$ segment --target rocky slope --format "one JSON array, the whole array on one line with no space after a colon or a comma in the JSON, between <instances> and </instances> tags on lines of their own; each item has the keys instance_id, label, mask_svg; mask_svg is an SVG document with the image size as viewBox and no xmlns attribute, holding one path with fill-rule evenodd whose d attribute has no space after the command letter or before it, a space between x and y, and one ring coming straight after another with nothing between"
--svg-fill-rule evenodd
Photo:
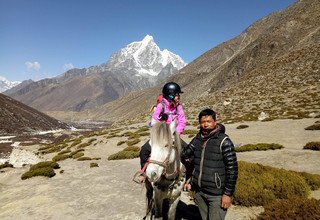
<instances>
[{"instance_id":1,"label":"rocky slope","mask_svg":"<svg viewBox=\"0 0 320 220\"><path fill-rule=\"evenodd\" d=\"M0 135L13 134L21 134L25 132L39 131L59 129L69 128L66 124L61 122L46 115L38 111L15 100L0 93Z\"/></svg>"}]
</instances>

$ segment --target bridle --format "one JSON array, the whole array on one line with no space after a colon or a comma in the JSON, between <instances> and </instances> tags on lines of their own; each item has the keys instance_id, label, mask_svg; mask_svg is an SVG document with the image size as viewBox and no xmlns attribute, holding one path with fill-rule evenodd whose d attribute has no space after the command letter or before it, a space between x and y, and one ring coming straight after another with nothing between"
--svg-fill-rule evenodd
<instances>
[{"instance_id":1,"label":"bridle","mask_svg":"<svg viewBox=\"0 0 320 220\"><path fill-rule=\"evenodd\" d=\"M151 163L156 164L163 167L164 168L162 173L161 176L163 176L167 179L169 180L174 179L179 175L180 169L180 158L178 158L177 162L177 166L175 170L171 173L168 172L169 165L169 159L173 150L174 142L170 149L170 152L166 158L163 162L155 160L151 160L149 156L147 163L146 167L147 166Z\"/></svg>"}]
</instances>

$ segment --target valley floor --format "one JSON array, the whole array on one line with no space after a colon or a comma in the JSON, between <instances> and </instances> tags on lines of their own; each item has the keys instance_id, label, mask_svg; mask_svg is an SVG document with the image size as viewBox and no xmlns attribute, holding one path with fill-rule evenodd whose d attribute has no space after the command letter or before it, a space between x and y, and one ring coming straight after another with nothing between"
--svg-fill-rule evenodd
<instances>
[{"instance_id":1,"label":"valley floor","mask_svg":"<svg viewBox=\"0 0 320 220\"><path fill-rule=\"evenodd\" d=\"M16 168L4 168L0 174L0 219L108 219L112 220L119 219L141 219L144 215L145 201L144 197L145 191L142 187L132 181L133 174L139 170L139 159L110 161L106 159L110 154L120 151L125 146L117 146L119 139L115 138L104 143L86 148L86 156L101 157L97 162L100 167L90 168L91 161L78 161L71 159L59 162L61 169L65 171L61 174L58 169L54 178L37 177L21 181L21 174L27 171L28 167ZM260 163L266 165L299 171L305 171L311 173L320 174L320 151L302 150L303 146L309 141L320 141L320 131L307 131L303 129L314 123L317 119L302 119L300 120L277 120L269 122L252 122L242 123L250 126L245 129L235 129L239 124L226 124L226 130L236 146L251 143L276 143L284 145L285 149L270 151L237 153L238 160ZM264 210L260 207L253 207L249 208L232 206L227 215L227 220L242 219L249 219ZM182 216L189 210L196 210L192 203L184 192L179 208ZM319 192L314 192L314 196L319 198ZM144 137L140 144L144 143L148 137ZM188 142L192 138L182 137ZM50 155L46 155L43 159L49 159ZM95 137L98 139L103 137Z\"/></svg>"}]
</instances>

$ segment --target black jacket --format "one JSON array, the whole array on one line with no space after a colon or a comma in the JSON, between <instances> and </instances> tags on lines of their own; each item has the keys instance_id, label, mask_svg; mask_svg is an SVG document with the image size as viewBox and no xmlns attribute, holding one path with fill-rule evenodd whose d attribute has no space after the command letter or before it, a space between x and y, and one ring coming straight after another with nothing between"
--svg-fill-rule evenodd
<instances>
[{"instance_id":1,"label":"black jacket","mask_svg":"<svg viewBox=\"0 0 320 220\"><path fill-rule=\"evenodd\" d=\"M220 129L205 140L200 133L191 141L187 148L184 149L182 154L184 158L192 158L191 161L193 170L192 179L192 184L196 191L202 191L207 194L214 195L221 195L223 194L231 196L233 195L238 175L238 168L237 159L233 144L229 137L224 132L224 126L220 124Z\"/></svg>"}]
</instances>

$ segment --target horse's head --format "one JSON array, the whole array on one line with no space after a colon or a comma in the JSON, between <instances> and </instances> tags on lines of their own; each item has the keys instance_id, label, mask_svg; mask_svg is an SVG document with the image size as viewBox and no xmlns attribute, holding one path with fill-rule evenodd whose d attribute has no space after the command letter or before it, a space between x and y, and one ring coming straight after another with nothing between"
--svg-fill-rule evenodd
<instances>
[{"instance_id":1,"label":"horse's head","mask_svg":"<svg viewBox=\"0 0 320 220\"><path fill-rule=\"evenodd\" d=\"M181 150L177 147L180 146L180 139L175 131L175 122L169 125L164 122L159 122L154 124L151 128L151 133L150 141L151 149L150 162L146 170L146 174L148 178L151 182L155 182L160 179L161 175L165 173L169 168L170 165L174 163L177 158L177 153Z\"/></svg>"}]
</instances>

